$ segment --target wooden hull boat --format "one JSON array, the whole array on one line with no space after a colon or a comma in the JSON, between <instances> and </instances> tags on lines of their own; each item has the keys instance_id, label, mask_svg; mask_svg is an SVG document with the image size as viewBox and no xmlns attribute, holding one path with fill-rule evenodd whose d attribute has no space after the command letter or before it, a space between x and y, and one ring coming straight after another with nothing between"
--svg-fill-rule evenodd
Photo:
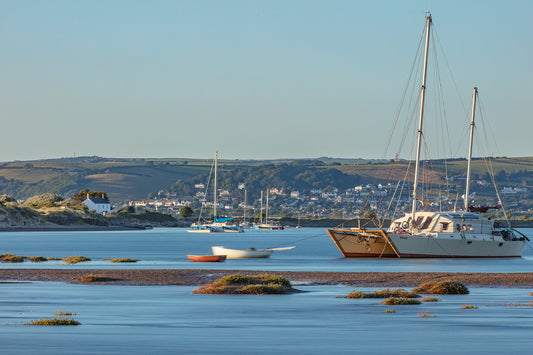
<instances>
[{"instance_id":1,"label":"wooden hull boat","mask_svg":"<svg viewBox=\"0 0 533 355\"><path fill-rule=\"evenodd\" d=\"M504 227L480 214L492 209L497 209L502 206L473 206L469 204L471 175L472 151L475 123L475 112L478 89L474 86L470 132L470 136L465 184L464 209L458 211L454 205L454 211L442 212L432 212L418 188L418 182L420 174L424 111L424 104L430 35L432 18L429 13L426 17L426 27L424 65L420 95L420 113L417 134L417 149L411 201L412 205L411 212L406 212L404 216L393 220L388 229L378 229L370 230L358 228L344 229L328 229L327 232L345 257L396 257L419 258L481 258L520 257L526 244L527 237L511 227L509 223ZM421 203L424 209L419 211Z\"/></svg>"},{"instance_id":2,"label":"wooden hull boat","mask_svg":"<svg viewBox=\"0 0 533 355\"><path fill-rule=\"evenodd\" d=\"M196 262L224 262L226 259L226 255L187 255L187 256L191 261Z\"/></svg>"}]
</instances>

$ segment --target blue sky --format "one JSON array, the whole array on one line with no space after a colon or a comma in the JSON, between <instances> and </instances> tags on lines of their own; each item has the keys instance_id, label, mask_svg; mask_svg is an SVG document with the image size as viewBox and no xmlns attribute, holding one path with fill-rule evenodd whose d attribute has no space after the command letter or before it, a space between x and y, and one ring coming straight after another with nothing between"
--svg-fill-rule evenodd
<instances>
[{"instance_id":1,"label":"blue sky","mask_svg":"<svg viewBox=\"0 0 533 355\"><path fill-rule=\"evenodd\" d=\"M349 158L389 158L394 156L395 147L384 156L384 147L404 89L423 28L425 11L431 11L438 39L444 50L447 62L439 61L441 71L450 67L456 83L444 87L453 93L456 88L469 111L472 86L479 86L485 114L498 145L488 148L491 154L510 156L532 156L530 137L533 130L533 77L531 67L533 60L533 2L527 1L233 1L135 1L1 0L0 5L0 109L3 138L0 142L0 161L26 160L88 155L111 157L165 157L210 158L216 149L224 159L306 158L323 156ZM466 154L466 142L454 142L455 136L463 138L468 125L468 116L460 105L447 109L453 145L465 145L460 157ZM394 133L392 147L400 140Z\"/></svg>"}]
</instances>

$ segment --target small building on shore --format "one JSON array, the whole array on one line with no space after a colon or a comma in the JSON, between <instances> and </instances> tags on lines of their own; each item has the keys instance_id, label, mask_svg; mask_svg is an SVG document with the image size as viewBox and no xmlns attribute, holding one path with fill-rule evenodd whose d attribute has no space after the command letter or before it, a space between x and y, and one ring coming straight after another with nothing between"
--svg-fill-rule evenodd
<instances>
[{"instance_id":1,"label":"small building on shore","mask_svg":"<svg viewBox=\"0 0 533 355\"><path fill-rule=\"evenodd\" d=\"M109 202L103 196L101 197L91 197L87 193L87 197L82 203L86 205L90 211L96 211L97 213L105 215L111 212L111 206Z\"/></svg>"}]
</instances>

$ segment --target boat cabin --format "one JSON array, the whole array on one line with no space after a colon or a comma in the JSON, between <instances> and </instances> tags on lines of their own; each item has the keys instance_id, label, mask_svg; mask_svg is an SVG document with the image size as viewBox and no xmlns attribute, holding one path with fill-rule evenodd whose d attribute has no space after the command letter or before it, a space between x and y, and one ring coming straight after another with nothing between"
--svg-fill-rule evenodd
<instances>
[{"instance_id":1,"label":"boat cabin","mask_svg":"<svg viewBox=\"0 0 533 355\"><path fill-rule=\"evenodd\" d=\"M413 224L412 216L410 213L400 218L393 221L387 232L402 233L412 232L417 233L450 233L473 234L492 234L498 225L487 218L476 214L465 212L418 212L416 215L416 220Z\"/></svg>"}]
</instances>

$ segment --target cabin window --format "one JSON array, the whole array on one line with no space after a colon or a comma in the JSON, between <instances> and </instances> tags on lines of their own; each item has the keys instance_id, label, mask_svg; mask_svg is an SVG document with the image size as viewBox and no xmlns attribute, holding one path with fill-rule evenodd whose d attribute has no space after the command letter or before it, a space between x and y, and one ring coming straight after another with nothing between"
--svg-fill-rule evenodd
<instances>
[{"instance_id":1,"label":"cabin window","mask_svg":"<svg viewBox=\"0 0 533 355\"><path fill-rule=\"evenodd\" d=\"M421 229L427 229L432 221L433 218L428 216L424 221L425 222L421 225Z\"/></svg>"},{"instance_id":2,"label":"cabin window","mask_svg":"<svg viewBox=\"0 0 533 355\"><path fill-rule=\"evenodd\" d=\"M465 231L467 230L467 225L466 224L462 224L462 228L464 232Z\"/></svg>"},{"instance_id":3,"label":"cabin window","mask_svg":"<svg viewBox=\"0 0 533 355\"><path fill-rule=\"evenodd\" d=\"M473 232L474 231L474 227L472 225L468 225L468 230Z\"/></svg>"},{"instance_id":4,"label":"cabin window","mask_svg":"<svg viewBox=\"0 0 533 355\"><path fill-rule=\"evenodd\" d=\"M447 231L449 224L448 222L440 222L440 232L442 232Z\"/></svg>"},{"instance_id":5,"label":"cabin window","mask_svg":"<svg viewBox=\"0 0 533 355\"><path fill-rule=\"evenodd\" d=\"M419 216L416 220L415 227L416 227L420 226L424 217L423 216Z\"/></svg>"}]
</instances>

